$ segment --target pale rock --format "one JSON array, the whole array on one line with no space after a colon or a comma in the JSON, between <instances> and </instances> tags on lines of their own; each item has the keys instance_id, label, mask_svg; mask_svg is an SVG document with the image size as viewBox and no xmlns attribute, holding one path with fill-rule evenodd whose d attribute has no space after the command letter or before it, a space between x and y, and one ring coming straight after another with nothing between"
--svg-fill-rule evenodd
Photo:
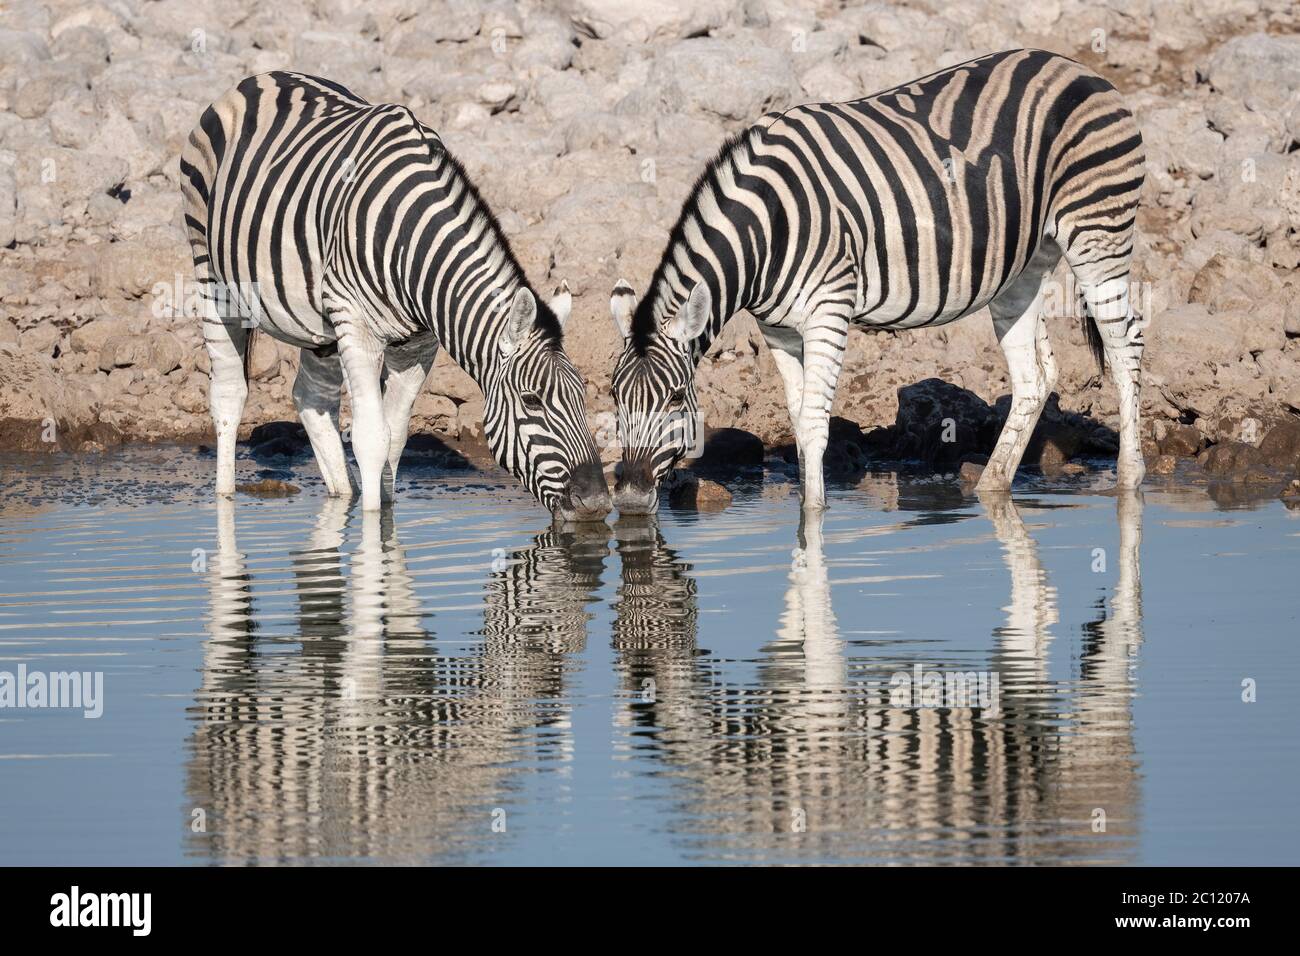
<instances>
[{"instance_id":1,"label":"pale rock","mask_svg":"<svg viewBox=\"0 0 1300 956\"><path fill-rule=\"evenodd\" d=\"M60 146L76 149L86 149L94 137L99 114L92 94L88 90L78 89L71 91L54 103L46 115L54 142Z\"/></svg>"},{"instance_id":2,"label":"pale rock","mask_svg":"<svg viewBox=\"0 0 1300 956\"><path fill-rule=\"evenodd\" d=\"M15 165L18 199L17 242L29 242L37 238L49 227L80 219L85 213L87 203L91 196L108 191L122 184L128 175L128 166L124 159L115 155L77 151L51 145L48 149L21 153Z\"/></svg>"},{"instance_id":3,"label":"pale rock","mask_svg":"<svg viewBox=\"0 0 1300 956\"><path fill-rule=\"evenodd\" d=\"M151 368L160 374L165 375L181 367L186 350L178 338L169 332L155 333L150 336L148 363Z\"/></svg>"},{"instance_id":4,"label":"pale rock","mask_svg":"<svg viewBox=\"0 0 1300 956\"><path fill-rule=\"evenodd\" d=\"M480 128L490 120L491 115L488 109L479 103L475 102L463 102L458 104L450 121L450 127L457 129L475 129Z\"/></svg>"},{"instance_id":5,"label":"pale rock","mask_svg":"<svg viewBox=\"0 0 1300 956\"><path fill-rule=\"evenodd\" d=\"M1292 98L1300 89L1300 36L1285 36L1256 33L1232 38L1217 48L1209 59L1207 76L1216 90L1240 103L1253 112L1272 117L1281 127L1283 110L1291 105Z\"/></svg>"},{"instance_id":6,"label":"pale rock","mask_svg":"<svg viewBox=\"0 0 1300 956\"><path fill-rule=\"evenodd\" d=\"M588 36L605 38L636 25L643 28L647 39L682 38L721 28L733 14L732 5L721 0L639 0L635 4L622 0L563 0L562 7L570 16L577 27Z\"/></svg>"},{"instance_id":7,"label":"pale rock","mask_svg":"<svg viewBox=\"0 0 1300 956\"><path fill-rule=\"evenodd\" d=\"M1017 14L1017 19L1021 27L1032 33L1045 34L1061 18L1061 3L1057 0L1036 0L1038 1L1022 5Z\"/></svg>"},{"instance_id":8,"label":"pale rock","mask_svg":"<svg viewBox=\"0 0 1300 956\"><path fill-rule=\"evenodd\" d=\"M88 28L106 34L121 30L128 24L131 5L123 3L110 3L92 2L80 4L73 10L69 11L51 24L49 30L51 37L57 41L66 33Z\"/></svg>"},{"instance_id":9,"label":"pale rock","mask_svg":"<svg viewBox=\"0 0 1300 956\"><path fill-rule=\"evenodd\" d=\"M1250 351L1259 351L1268 347L1282 348L1284 333L1284 315L1287 305L1282 285L1268 266L1228 258L1220 254L1213 257L1196 274L1188 294L1188 302L1206 304L1212 313L1231 312L1249 315L1252 334L1246 348Z\"/></svg>"},{"instance_id":10,"label":"pale rock","mask_svg":"<svg viewBox=\"0 0 1300 956\"><path fill-rule=\"evenodd\" d=\"M86 73L95 74L105 68L111 56L111 45L104 32L92 26L77 26L64 31L56 36L50 50L55 58L61 60L70 60L79 64Z\"/></svg>"},{"instance_id":11,"label":"pale rock","mask_svg":"<svg viewBox=\"0 0 1300 956\"><path fill-rule=\"evenodd\" d=\"M35 31L24 30L0 29L0 64L18 66L30 67L41 62L50 60L50 52L47 44L43 37Z\"/></svg>"},{"instance_id":12,"label":"pale rock","mask_svg":"<svg viewBox=\"0 0 1300 956\"><path fill-rule=\"evenodd\" d=\"M266 334L254 334L252 351L248 364L250 379L258 381L266 381L275 377L279 370L281 357L276 340Z\"/></svg>"},{"instance_id":13,"label":"pale rock","mask_svg":"<svg viewBox=\"0 0 1300 956\"><path fill-rule=\"evenodd\" d=\"M115 108L109 108L97 124L97 132L85 148L90 152L119 156L127 162L129 179L142 180L159 171L168 158L165 150L155 143L142 139L135 127L122 112Z\"/></svg>"},{"instance_id":14,"label":"pale rock","mask_svg":"<svg viewBox=\"0 0 1300 956\"><path fill-rule=\"evenodd\" d=\"M838 20L848 30L853 30L869 44L891 53L907 48L924 50L929 55L952 46L953 24L944 16L933 16L920 11L882 2L869 2L841 11ZM912 79L922 74L913 74Z\"/></svg>"},{"instance_id":15,"label":"pale rock","mask_svg":"<svg viewBox=\"0 0 1300 956\"><path fill-rule=\"evenodd\" d=\"M18 204L17 183L13 167L13 154L6 151L0 151L0 248L4 248L14 243L17 233Z\"/></svg>"},{"instance_id":16,"label":"pale rock","mask_svg":"<svg viewBox=\"0 0 1300 956\"><path fill-rule=\"evenodd\" d=\"M150 339L147 335L125 334L108 337L100 352L99 367L101 371L111 372L115 369L131 368L146 365L150 358Z\"/></svg>"},{"instance_id":17,"label":"pale rock","mask_svg":"<svg viewBox=\"0 0 1300 956\"><path fill-rule=\"evenodd\" d=\"M48 357L53 355L63 336L61 330L49 322L44 322L39 325L21 333L20 342L23 349L30 352Z\"/></svg>"},{"instance_id":18,"label":"pale rock","mask_svg":"<svg viewBox=\"0 0 1300 956\"><path fill-rule=\"evenodd\" d=\"M620 112L652 113L691 110L714 114L725 119L755 122L764 112L788 105L797 86L789 57L780 51L759 44L740 44L709 37L681 41L667 48L655 58L646 87L628 95L618 107Z\"/></svg>"},{"instance_id":19,"label":"pale rock","mask_svg":"<svg viewBox=\"0 0 1300 956\"><path fill-rule=\"evenodd\" d=\"M860 95L857 84L835 64L829 61L824 61L815 65L800 75L799 80L801 88L811 100L819 102L844 102Z\"/></svg>"},{"instance_id":20,"label":"pale rock","mask_svg":"<svg viewBox=\"0 0 1300 956\"><path fill-rule=\"evenodd\" d=\"M479 86L476 91L479 101L488 107L492 113L497 113L506 109L516 98L519 92L517 87L514 83L506 81L492 81Z\"/></svg>"},{"instance_id":21,"label":"pale rock","mask_svg":"<svg viewBox=\"0 0 1300 956\"><path fill-rule=\"evenodd\" d=\"M108 339L127 334L129 330L126 321L120 318L107 317L94 320L73 330L70 337L70 350L74 353L99 355Z\"/></svg>"},{"instance_id":22,"label":"pale rock","mask_svg":"<svg viewBox=\"0 0 1300 956\"><path fill-rule=\"evenodd\" d=\"M81 77L82 71L72 62L53 62L40 65L28 73L12 99L11 108L16 115L28 120L44 116L57 100L80 88L84 88L84 81Z\"/></svg>"}]
</instances>

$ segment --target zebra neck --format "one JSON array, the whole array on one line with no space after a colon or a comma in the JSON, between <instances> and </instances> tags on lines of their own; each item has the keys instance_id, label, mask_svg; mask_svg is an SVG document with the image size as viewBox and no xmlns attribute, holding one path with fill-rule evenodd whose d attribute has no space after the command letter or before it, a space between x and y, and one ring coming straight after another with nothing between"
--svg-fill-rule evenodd
<instances>
[{"instance_id":1,"label":"zebra neck","mask_svg":"<svg viewBox=\"0 0 1300 956\"><path fill-rule=\"evenodd\" d=\"M711 314L703 332L693 342L694 361L697 365L729 320L740 310L748 309L758 297L758 290L766 257L751 210L728 194L737 192L728 166L710 171L711 179L702 182L686 205L681 219L674 228L649 291L653 321L661 325L684 309L692 289L703 282L710 292ZM727 173L726 184L719 179Z\"/></svg>"},{"instance_id":2,"label":"zebra neck","mask_svg":"<svg viewBox=\"0 0 1300 956\"><path fill-rule=\"evenodd\" d=\"M452 296L453 301L447 305L426 302L421 324L433 331L450 358L483 389L491 378L501 358L499 344L509 316L510 305L517 290L526 285L521 279L508 282L467 289Z\"/></svg>"}]
</instances>

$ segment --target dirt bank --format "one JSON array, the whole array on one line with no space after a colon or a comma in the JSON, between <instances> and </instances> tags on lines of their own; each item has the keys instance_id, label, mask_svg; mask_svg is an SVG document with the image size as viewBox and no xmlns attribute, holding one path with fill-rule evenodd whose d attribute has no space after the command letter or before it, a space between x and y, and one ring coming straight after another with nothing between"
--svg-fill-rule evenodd
<instances>
[{"instance_id":1,"label":"dirt bank","mask_svg":"<svg viewBox=\"0 0 1300 956\"><path fill-rule=\"evenodd\" d=\"M325 74L376 101L403 102L443 135L498 213L522 263L539 289L566 278L576 295L568 347L587 377L593 414L610 411L608 376L618 342L607 311L608 292L621 275L643 288L691 181L722 138L775 107L865 94L988 51L1017 46L1047 47L1088 62L1126 91L1146 139L1148 176L1136 258L1140 300L1149 318L1145 406L1150 460L1200 456L1203 467L1243 474L1286 457L1262 445L1278 424L1294 426L1300 406L1300 15L1290 0L1227 0L866 3L849 9L813 0L664 0L645 6L600 0L557 2L221 2L114 0L104 3L11 1L0 12L0 448L89 451L122 441L150 441L207 435L206 366L196 318L186 314L191 266L180 218L177 155L201 108L244 75L281 67ZM957 457L986 452L1009 381L988 320L978 315L938 331L853 337L836 408L844 457L885 452L953 458L957 448L934 448L933 423L955 415L973 426ZM774 366L748 317L732 323L700 370L701 399L710 426L748 432L771 450L788 441L788 423ZM1090 363L1063 271L1050 325L1061 370L1059 401L1039 442L1051 467L1104 452L1117 398ZM469 440L478 434L481 399L472 383L444 360L416 408L414 431ZM297 354L263 337L254 353L245 428L294 417L290 395Z\"/></svg>"}]
</instances>

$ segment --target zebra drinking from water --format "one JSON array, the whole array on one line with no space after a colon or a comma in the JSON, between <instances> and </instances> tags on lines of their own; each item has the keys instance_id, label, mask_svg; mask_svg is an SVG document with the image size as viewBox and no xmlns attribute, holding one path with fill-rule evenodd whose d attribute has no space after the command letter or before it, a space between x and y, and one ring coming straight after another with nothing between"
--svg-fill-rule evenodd
<instances>
[{"instance_id":1,"label":"zebra drinking from water","mask_svg":"<svg viewBox=\"0 0 1300 956\"><path fill-rule=\"evenodd\" d=\"M696 441L695 368L728 319L743 308L756 317L783 379L799 456L805 508L825 507L822 466L832 404L850 325L893 330L942 325L988 305L1010 371L1013 405L978 488L1008 490L1057 375L1041 312L1042 287L1063 254L1078 281L1083 298L1085 334L1099 365L1109 364L1120 397L1119 485L1135 488L1145 474L1138 433L1141 324L1129 302L1129 267L1144 158L1137 124L1112 85L1072 60L1043 51L1015 50L979 58L861 100L801 106L773 115L728 141L702 174L685 204L644 299L620 279L610 307L626 343L612 376L624 454L615 502L626 514L654 511L659 481Z\"/></svg>"},{"instance_id":2,"label":"zebra drinking from water","mask_svg":"<svg viewBox=\"0 0 1300 956\"><path fill-rule=\"evenodd\" d=\"M217 494L234 492L234 447L245 398L252 326L303 350L293 396L330 495L352 493L337 420L342 383L346 380L352 404L352 442L359 469L363 509L375 509L390 492L407 435L411 409L441 344L483 390L485 436L497 460L560 518L599 518L610 511L608 489L586 418L584 383L562 348L562 327L572 303L566 286L549 304L538 301L493 215L440 139L403 106L369 104L332 81L275 71L245 79L205 111L180 157L185 214L198 282L205 295L204 336L211 363L210 402L217 435ZM221 314L215 303L230 297L239 307Z\"/></svg>"}]
</instances>

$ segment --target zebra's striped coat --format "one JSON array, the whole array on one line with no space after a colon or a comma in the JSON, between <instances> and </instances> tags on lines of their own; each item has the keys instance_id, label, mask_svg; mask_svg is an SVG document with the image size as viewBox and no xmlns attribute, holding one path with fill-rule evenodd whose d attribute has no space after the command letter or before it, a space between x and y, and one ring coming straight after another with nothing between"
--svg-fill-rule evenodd
<instances>
[{"instance_id":1,"label":"zebra's striped coat","mask_svg":"<svg viewBox=\"0 0 1300 956\"><path fill-rule=\"evenodd\" d=\"M587 517L608 512L608 494L586 419L583 382L561 347L562 324L572 302L565 287L549 305L538 302L495 219L442 141L404 106L371 105L329 80L278 71L247 78L204 112L181 157L182 186L197 277L213 302L215 289L232 290L243 315L224 315L210 307L204 317L205 340L212 360L212 403L218 438L218 494L233 492L233 444L247 389L241 363L249 348L249 314L258 329L305 350L293 395L331 494L347 494L352 489L336 425L340 388L346 378L353 405L353 443L361 476L363 507L372 509L389 492L407 435L410 412L440 345L483 388L485 434L497 460L516 475L542 502L563 517Z\"/></svg>"},{"instance_id":2,"label":"zebra's striped coat","mask_svg":"<svg viewBox=\"0 0 1300 956\"><path fill-rule=\"evenodd\" d=\"M895 330L943 324L988 306L1012 375L1013 409L979 485L983 490L1008 488L1057 374L1040 311L1040 289L1063 254L1080 283L1094 352L1109 359L1121 397L1119 483L1136 487L1143 474L1137 431L1141 327L1128 303L1129 261L1144 159L1137 126L1112 85L1072 60L1042 51L1018 50L983 57L857 101L800 106L767 118L727 142L692 190L644 299L621 280L610 306L627 342L613 374L624 448L623 475L615 497L622 511L654 510L657 482L694 442L696 403L693 384L695 366L728 319L743 308L756 317L781 371L799 452L806 507L824 506L821 466L834 394L850 325Z\"/></svg>"}]
</instances>

